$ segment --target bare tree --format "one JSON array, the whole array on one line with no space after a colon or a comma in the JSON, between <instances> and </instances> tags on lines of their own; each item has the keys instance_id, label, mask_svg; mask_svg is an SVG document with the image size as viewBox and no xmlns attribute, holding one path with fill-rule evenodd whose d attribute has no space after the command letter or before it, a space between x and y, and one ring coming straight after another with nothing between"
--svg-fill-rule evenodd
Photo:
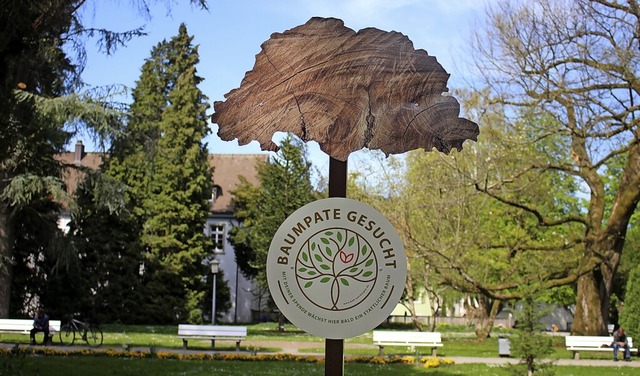
<instances>
[{"instance_id":1,"label":"bare tree","mask_svg":"<svg viewBox=\"0 0 640 376\"><path fill-rule=\"evenodd\" d=\"M637 0L533 0L514 4L506 0L489 8L486 28L478 29L472 44L474 61L496 100L513 108L510 113L516 121L527 121L522 115L548 116L553 120L526 128L531 143L539 143L552 138L556 140L554 148L540 148L546 155L513 172L513 176L529 176L533 179L555 174L579 181L584 192L576 194L585 200L581 210L552 215L529 203L511 200L503 194L505 186L516 190L504 176L488 176L486 180L477 184L478 189L502 202L534 215L540 226L555 227L580 225L582 229L583 253L579 261L564 275L557 276L554 284L577 282L577 299L573 330L577 334L605 334L613 280L619 265L630 219L640 200L640 58L640 7Z\"/></svg>"}]
</instances>

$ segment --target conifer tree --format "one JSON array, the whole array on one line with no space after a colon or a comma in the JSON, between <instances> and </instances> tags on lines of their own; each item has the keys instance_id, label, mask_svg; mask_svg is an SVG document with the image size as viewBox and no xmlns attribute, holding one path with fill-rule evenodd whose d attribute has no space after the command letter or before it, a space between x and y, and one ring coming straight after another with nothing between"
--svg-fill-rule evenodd
<instances>
[{"instance_id":1,"label":"conifer tree","mask_svg":"<svg viewBox=\"0 0 640 376\"><path fill-rule=\"evenodd\" d=\"M197 74L196 66L199 61L197 47L192 45L193 37L188 35L186 26L182 23L176 36L155 46L142 68L142 73L133 92L134 101L131 107L127 129L123 136L114 143L109 164L110 175L125 182L130 189L128 194L138 226L132 226L140 229L138 240L144 251L144 276L148 298L146 302L164 315L155 317L158 322L172 322L178 320L193 322L201 321L207 287L203 282L207 268L202 262L211 252L211 242L203 233L209 207L208 201L212 188L206 148L202 141L209 131L206 119L207 99L197 87L202 80Z\"/></svg>"},{"instance_id":2,"label":"conifer tree","mask_svg":"<svg viewBox=\"0 0 640 376\"><path fill-rule=\"evenodd\" d=\"M279 152L266 163L260 166L258 170L260 185L256 187L244 180L234 192L234 216L241 222L240 226L233 228L230 232L229 240L233 244L236 251L236 260L244 275L254 279L263 286L267 287L265 274L267 253L273 236L283 221L297 209L318 198L311 182L311 164L307 159L306 147L303 142L289 134L281 143Z\"/></svg>"},{"instance_id":3,"label":"conifer tree","mask_svg":"<svg viewBox=\"0 0 640 376\"><path fill-rule=\"evenodd\" d=\"M258 188L244 180L234 192L234 216L242 223L230 231L229 240L233 245L236 252L236 261L240 269L245 276L252 278L262 287L267 287L266 274L266 262L271 240L284 220L296 210L318 198L319 194L315 191L311 182L311 164L307 159L306 145L289 133L281 143L279 152L266 163L257 168L260 184ZM284 331L284 315L279 314L279 330Z\"/></svg>"},{"instance_id":4,"label":"conifer tree","mask_svg":"<svg viewBox=\"0 0 640 376\"><path fill-rule=\"evenodd\" d=\"M119 122L117 114L107 110L110 106L109 101L89 93L78 93L82 86L80 76L86 64L85 42L93 37L103 52L112 53L133 38L144 34L142 27L121 33L85 25L80 16L87 2L83 0L48 0L44 1L5 1L0 8L0 113L0 223L0 319L29 313L29 301L24 298L42 297L43 287L30 284L36 280L47 280L56 271L27 267L34 264L21 264L16 271L13 266L25 259L40 259L45 256L56 266L69 259L71 246L62 244L63 236L55 224L65 192L61 177L63 166L54 156L62 151L78 129L88 130L104 140ZM148 13L147 1L134 1L142 13ZM207 9L206 0L189 0L200 9Z\"/></svg>"},{"instance_id":5,"label":"conifer tree","mask_svg":"<svg viewBox=\"0 0 640 376\"><path fill-rule=\"evenodd\" d=\"M640 264L632 270L628 279L624 301L624 306L620 314L620 324L624 329L628 336L635 338L640 338Z\"/></svg>"},{"instance_id":6,"label":"conifer tree","mask_svg":"<svg viewBox=\"0 0 640 376\"><path fill-rule=\"evenodd\" d=\"M178 275L187 295L187 319L191 322L198 320L202 315L202 302L207 289L202 285L203 275L207 270L202 261L210 253L212 246L209 239L205 237L203 230L207 219L212 188L206 148L202 141L209 131L205 112L208 107L207 99L196 86L203 80L197 76L196 65L199 61L197 48L191 44L193 38L187 34L186 26L182 24L179 30L179 34L168 43L168 64L166 68L169 78L166 98L167 108L163 111L159 125L160 135L158 139L151 193L144 205L149 216L144 225L143 242L149 246L152 257L159 260L164 268Z\"/></svg>"},{"instance_id":7,"label":"conifer tree","mask_svg":"<svg viewBox=\"0 0 640 376\"><path fill-rule=\"evenodd\" d=\"M510 347L514 356L521 361L517 364L511 364L506 367L513 375L540 375L551 376L555 374L553 363L545 359L553 352L553 344L552 337L547 336L542 330L542 326L540 320L548 311L540 308L539 300L540 292L536 286L524 286L524 296L522 300L522 308L517 314L518 326L510 340Z\"/></svg>"}]
</instances>

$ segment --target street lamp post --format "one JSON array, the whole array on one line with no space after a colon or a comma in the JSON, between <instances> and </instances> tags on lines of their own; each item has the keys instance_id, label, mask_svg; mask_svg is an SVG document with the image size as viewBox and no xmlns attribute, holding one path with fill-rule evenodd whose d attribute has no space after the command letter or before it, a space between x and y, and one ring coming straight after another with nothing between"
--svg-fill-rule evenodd
<instances>
[{"instance_id":1,"label":"street lamp post","mask_svg":"<svg viewBox=\"0 0 640 376\"><path fill-rule=\"evenodd\" d=\"M213 283L212 290L213 288L212 301L212 324L215 324L216 302L216 277L219 270L219 261L215 260L211 260L210 265L211 271L213 275Z\"/></svg>"}]
</instances>

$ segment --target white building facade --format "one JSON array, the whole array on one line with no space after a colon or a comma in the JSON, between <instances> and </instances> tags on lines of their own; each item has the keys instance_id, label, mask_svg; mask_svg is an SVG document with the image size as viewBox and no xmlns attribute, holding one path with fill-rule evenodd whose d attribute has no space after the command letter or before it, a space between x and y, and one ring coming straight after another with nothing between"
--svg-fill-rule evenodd
<instances>
[{"instance_id":1,"label":"white building facade","mask_svg":"<svg viewBox=\"0 0 640 376\"><path fill-rule=\"evenodd\" d=\"M215 246L214 255L216 260L220 262L220 267L223 271L224 278L230 290L231 302L231 309L225 313L217 320L223 323L248 323L259 320L260 306L266 305L266 299L260 289L243 275L236 262L235 250L228 240L229 230L239 224L233 215L232 198L231 192L238 186L241 176L245 177L250 183L259 184L257 173L258 164L267 161L267 154L210 154L209 159L210 164L214 170L213 175L214 188L212 194L210 215L205 226L205 232L212 240Z\"/></svg>"}]
</instances>

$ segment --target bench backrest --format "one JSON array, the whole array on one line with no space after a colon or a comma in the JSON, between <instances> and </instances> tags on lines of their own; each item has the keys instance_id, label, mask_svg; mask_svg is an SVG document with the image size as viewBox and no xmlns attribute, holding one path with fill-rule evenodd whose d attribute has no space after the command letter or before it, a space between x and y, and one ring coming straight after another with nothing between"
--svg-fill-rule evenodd
<instances>
[{"instance_id":1,"label":"bench backrest","mask_svg":"<svg viewBox=\"0 0 640 376\"><path fill-rule=\"evenodd\" d=\"M204 325L199 325L179 324L178 329L178 335L193 336L208 336L231 337L246 337L248 328L240 326L226 326Z\"/></svg>"},{"instance_id":2,"label":"bench backrest","mask_svg":"<svg viewBox=\"0 0 640 376\"><path fill-rule=\"evenodd\" d=\"M603 347L610 346L613 341L613 336L566 336L565 339L566 347ZM632 337L627 336L628 343L630 347L633 347Z\"/></svg>"},{"instance_id":3,"label":"bench backrest","mask_svg":"<svg viewBox=\"0 0 640 376\"><path fill-rule=\"evenodd\" d=\"M17 332L30 331L33 327L33 320L27 319L0 319L0 331L13 331ZM61 322L60 320L49 320L50 331L60 331Z\"/></svg>"},{"instance_id":4,"label":"bench backrest","mask_svg":"<svg viewBox=\"0 0 640 376\"><path fill-rule=\"evenodd\" d=\"M441 343L441 332L421 332L413 331L409 332L389 331L373 331L373 342L402 342L425 343Z\"/></svg>"}]
</instances>

